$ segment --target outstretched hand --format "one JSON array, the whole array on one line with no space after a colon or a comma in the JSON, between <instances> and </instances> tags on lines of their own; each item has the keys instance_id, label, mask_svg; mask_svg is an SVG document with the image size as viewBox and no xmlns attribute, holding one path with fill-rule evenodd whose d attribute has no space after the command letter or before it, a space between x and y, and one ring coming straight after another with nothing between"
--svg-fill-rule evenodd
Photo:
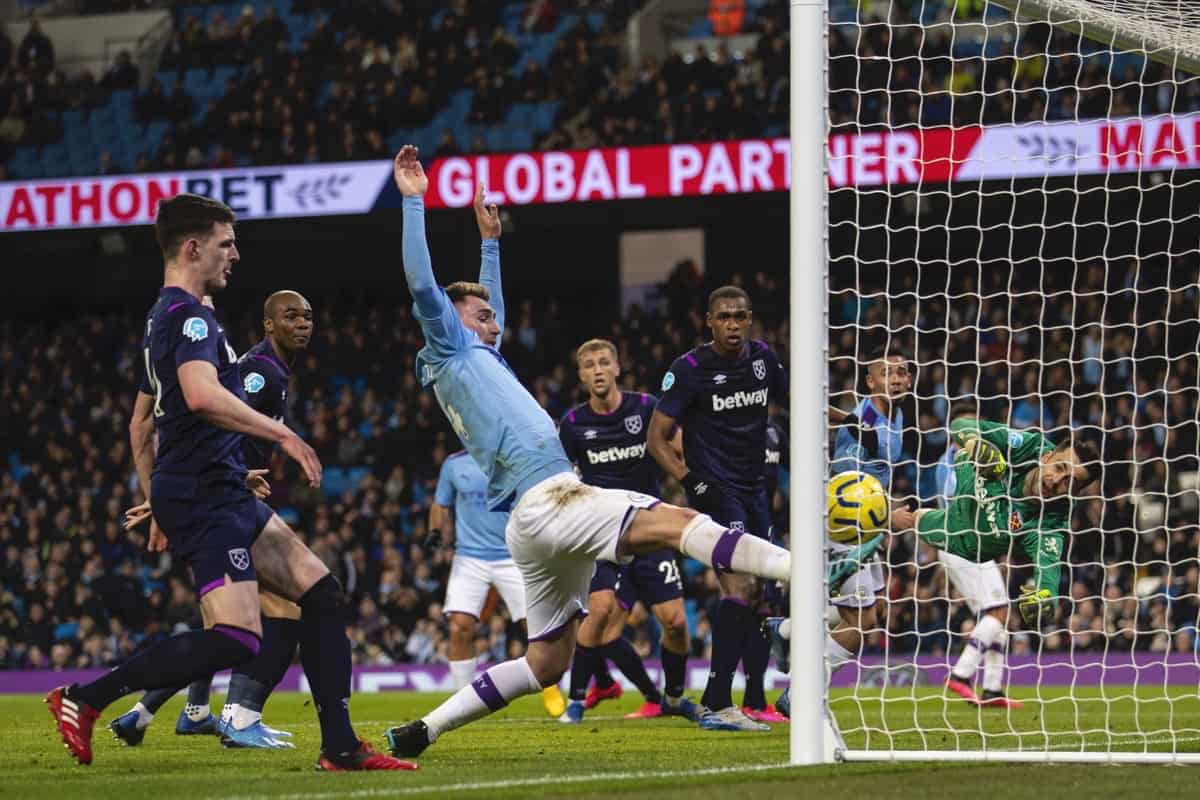
<instances>
[{"instance_id":1,"label":"outstretched hand","mask_svg":"<svg viewBox=\"0 0 1200 800\"><path fill-rule=\"evenodd\" d=\"M485 205L485 188L481 181L477 185L473 205L480 234L482 239L499 239L502 230L497 204Z\"/></svg>"},{"instance_id":2,"label":"outstretched hand","mask_svg":"<svg viewBox=\"0 0 1200 800\"><path fill-rule=\"evenodd\" d=\"M403 196L423 196L428 187L428 179L418 159L418 149L412 145L404 145L394 159L394 179L397 187Z\"/></svg>"}]
</instances>

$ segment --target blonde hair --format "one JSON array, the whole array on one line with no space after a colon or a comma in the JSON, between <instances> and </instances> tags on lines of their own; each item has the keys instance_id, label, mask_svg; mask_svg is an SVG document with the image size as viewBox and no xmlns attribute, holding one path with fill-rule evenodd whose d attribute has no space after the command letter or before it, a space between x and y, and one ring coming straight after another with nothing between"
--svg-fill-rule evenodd
<instances>
[{"instance_id":1,"label":"blonde hair","mask_svg":"<svg viewBox=\"0 0 1200 800\"><path fill-rule=\"evenodd\" d=\"M488 288L482 284L473 282L463 281L457 281L446 286L445 290L452 302L457 303L469 297L477 297L485 301L490 301L490 292Z\"/></svg>"},{"instance_id":2,"label":"blonde hair","mask_svg":"<svg viewBox=\"0 0 1200 800\"><path fill-rule=\"evenodd\" d=\"M593 338L583 343L576 351L576 362L579 363L585 354L594 350L607 349L612 353L614 360L619 360L619 356L616 345L607 339Z\"/></svg>"}]
</instances>

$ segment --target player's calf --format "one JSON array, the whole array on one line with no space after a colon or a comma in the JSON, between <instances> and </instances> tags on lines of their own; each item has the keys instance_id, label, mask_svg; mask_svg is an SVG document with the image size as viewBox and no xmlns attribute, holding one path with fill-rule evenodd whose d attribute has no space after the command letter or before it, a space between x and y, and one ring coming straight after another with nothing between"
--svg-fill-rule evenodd
<instances>
[{"instance_id":1,"label":"player's calf","mask_svg":"<svg viewBox=\"0 0 1200 800\"><path fill-rule=\"evenodd\" d=\"M729 529L713 521L710 516L667 504L660 504L652 508L638 510L622 542L622 553L643 553L669 547L690 556L719 571L747 574L778 581L790 581L790 553L758 537L739 530Z\"/></svg>"}]
</instances>

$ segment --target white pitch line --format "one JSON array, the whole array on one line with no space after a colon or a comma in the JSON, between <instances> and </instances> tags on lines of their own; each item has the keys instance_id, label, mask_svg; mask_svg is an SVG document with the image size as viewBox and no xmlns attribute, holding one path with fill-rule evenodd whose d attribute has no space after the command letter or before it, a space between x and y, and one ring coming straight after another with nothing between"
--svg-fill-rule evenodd
<instances>
[{"instance_id":1,"label":"white pitch line","mask_svg":"<svg viewBox=\"0 0 1200 800\"><path fill-rule=\"evenodd\" d=\"M536 778L426 785L400 788L395 787L319 793L306 793L283 795L247 795L241 796L215 795L225 800L265 800L269 798L281 798L285 800L321 800L336 798L359 798L405 796L435 793L439 794L554 785L636 780L753 773L786 769L792 767L787 762L733 767L708 768L693 770L624 772L566 776L547 776Z\"/></svg>"}]
</instances>

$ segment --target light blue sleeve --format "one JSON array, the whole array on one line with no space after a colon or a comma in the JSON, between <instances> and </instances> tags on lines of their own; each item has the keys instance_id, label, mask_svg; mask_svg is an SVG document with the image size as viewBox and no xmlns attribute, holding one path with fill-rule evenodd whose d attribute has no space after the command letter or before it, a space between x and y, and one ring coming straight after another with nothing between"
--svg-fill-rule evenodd
<instances>
[{"instance_id":1,"label":"light blue sleeve","mask_svg":"<svg viewBox=\"0 0 1200 800\"><path fill-rule=\"evenodd\" d=\"M499 239L483 239L481 243L481 264L479 282L489 290L491 305L495 311L497 323L500 327L502 340L506 316L501 277ZM499 341L496 348L499 349Z\"/></svg>"},{"instance_id":2,"label":"light blue sleeve","mask_svg":"<svg viewBox=\"0 0 1200 800\"><path fill-rule=\"evenodd\" d=\"M454 507L455 493L455 489L451 472L451 460L447 458L443 463L440 470L435 492L435 501L438 505L449 508Z\"/></svg>"},{"instance_id":3,"label":"light blue sleeve","mask_svg":"<svg viewBox=\"0 0 1200 800\"><path fill-rule=\"evenodd\" d=\"M434 277L425 231L423 197L405 196L403 202L403 220L402 255L407 282L414 299L415 313L430 348L439 355L449 356L469 345L469 338L451 301Z\"/></svg>"}]
</instances>

